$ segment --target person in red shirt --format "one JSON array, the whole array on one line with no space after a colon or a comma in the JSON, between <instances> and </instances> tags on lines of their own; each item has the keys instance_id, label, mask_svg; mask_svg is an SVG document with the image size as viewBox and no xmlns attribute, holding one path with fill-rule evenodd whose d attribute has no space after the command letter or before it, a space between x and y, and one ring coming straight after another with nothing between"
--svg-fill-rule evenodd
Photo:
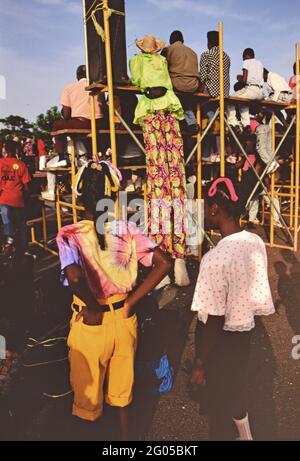
<instances>
[{"instance_id":1,"label":"person in red shirt","mask_svg":"<svg viewBox=\"0 0 300 461\"><path fill-rule=\"evenodd\" d=\"M3 224L5 240L3 247L3 254L8 255L13 254L16 244L16 238L18 233L18 249L21 254L26 254L27 246L27 232L25 214L25 208L24 193L27 189L27 186L31 179L27 166L21 161L16 158L17 148L17 143L13 141L6 141L7 158L0 158L0 211Z\"/></svg>"},{"instance_id":2,"label":"person in red shirt","mask_svg":"<svg viewBox=\"0 0 300 461\"><path fill-rule=\"evenodd\" d=\"M41 138L40 137L37 141L37 148L39 159L39 170L44 170L46 166L46 155L47 155L45 143L43 139Z\"/></svg>"}]
</instances>

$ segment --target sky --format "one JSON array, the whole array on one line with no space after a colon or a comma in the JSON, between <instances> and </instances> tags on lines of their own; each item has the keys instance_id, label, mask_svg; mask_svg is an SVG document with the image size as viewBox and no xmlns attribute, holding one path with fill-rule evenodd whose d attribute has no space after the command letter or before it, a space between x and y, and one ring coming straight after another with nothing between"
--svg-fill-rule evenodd
<instances>
[{"instance_id":1,"label":"sky","mask_svg":"<svg viewBox=\"0 0 300 461\"><path fill-rule=\"evenodd\" d=\"M0 119L11 114L22 116L34 122L37 115L44 112L53 105L59 105L60 95L65 84L75 80L75 72L78 65L84 63L84 46L82 4L82 0L0 0ZM242 66L242 51L248 47L254 48L257 56L269 70L276 72L288 79L292 73L292 66L295 60L295 43L300 41L300 0L252 0L246 7L246 2L239 0L126 0L127 55L129 59L137 50L133 40L152 34L161 39L168 41L171 32L177 28L183 32L186 44L199 54L206 49L206 31L217 29L219 20L224 22L224 47L232 61L232 85Z\"/></svg>"}]
</instances>

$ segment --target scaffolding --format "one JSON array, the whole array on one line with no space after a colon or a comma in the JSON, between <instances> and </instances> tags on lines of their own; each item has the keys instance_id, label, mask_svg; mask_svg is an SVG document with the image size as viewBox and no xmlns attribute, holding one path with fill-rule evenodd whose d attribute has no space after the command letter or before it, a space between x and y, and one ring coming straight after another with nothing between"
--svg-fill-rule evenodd
<instances>
[{"instance_id":1,"label":"scaffolding","mask_svg":"<svg viewBox=\"0 0 300 461\"><path fill-rule=\"evenodd\" d=\"M300 141L300 81L296 79L296 88L297 94L296 105L289 105L269 100L255 101L233 96L225 97L224 90L224 70L223 53L224 48L223 31L223 23L219 22L220 76L220 96L212 99L208 94L198 93L193 95L195 99L197 123L202 127L203 113L208 104L214 109L214 114L205 129L201 129L195 137L195 145L185 161L187 166L192 159L196 159L197 177L197 199L202 200L203 165L202 158L202 151L203 143L215 121L219 119L220 129L220 176L226 176L226 131L231 136L238 146L243 157L247 159L249 164L257 178L257 185L249 200L253 197L258 186L262 187L270 203L270 212L267 211L263 200L261 225L266 227L267 218L269 215L269 238L266 244L272 247L297 251L298 247L299 219ZM88 18L85 14L86 10L85 0L83 0L84 24L85 52L88 85L86 89L90 94L91 108L91 130L77 130L73 133L69 131L63 133L69 135L72 140L74 135L91 136L93 158L98 159L97 136L109 132L113 164L118 167L117 144L117 137L128 133L141 150L145 151L136 135L142 131L131 129L114 106L114 91L141 94L140 88L131 86L114 86L112 67L110 25L110 18L112 14L125 14L112 10L109 6L109 0L95 1L90 9ZM261 107L267 107L268 111L272 113L272 129L273 157L260 177L251 162L240 140L228 123L226 115L226 107L227 103ZM90 83L87 37L87 21L91 19L92 8L102 11L103 16L105 52L107 71L107 83ZM270 193L266 188L263 181L269 166L287 138L291 139L292 127L296 125L294 150L289 184L276 184L275 175L272 173ZM94 94L107 92L109 101L109 130L97 130L96 126ZM73 190L71 204L62 199L58 190L56 200L57 222L59 230L61 226L61 206L71 208L74 223L78 221L78 212L82 211L82 207L78 206ZM291 114L290 124L278 143L275 124L277 110L285 110ZM279 244L274 223L275 212L279 217L282 226L280 239L285 241ZM281 201L287 201L289 205L289 213L282 213L278 208L275 196ZM76 173L75 152L74 139L72 145L72 166L71 170L72 184ZM300 76L300 45L296 44L296 75ZM123 126L123 130L117 130L115 124L115 114ZM199 241L199 260L201 257L202 245ZM138 168L134 164L131 169Z\"/></svg>"}]
</instances>

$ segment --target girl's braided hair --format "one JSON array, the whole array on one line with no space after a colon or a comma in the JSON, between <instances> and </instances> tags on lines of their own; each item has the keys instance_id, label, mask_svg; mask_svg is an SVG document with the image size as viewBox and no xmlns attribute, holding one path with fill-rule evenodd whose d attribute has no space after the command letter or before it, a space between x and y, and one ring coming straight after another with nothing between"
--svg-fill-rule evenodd
<instances>
[{"instance_id":1,"label":"girl's braided hair","mask_svg":"<svg viewBox=\"0 0 300 461\"><path fill-rule=\"evenodd\" d=\"M96 209L99 200L104 199L111 199L115 200L117 194L112 189L114 190L116 185L115 181L113 179L110 167L105 161L102 162L91 162L87 165L85 167L80 177L80 182L77 188L77 192L85 209L93 214L93 219L96 227L97 222L97 233L100 246L103 251L105 248L105 238L102 220L97 220L105 211L98 212ZM99 222L102 227L103 228L99 229Z\"/></svg>"}]
</instances>

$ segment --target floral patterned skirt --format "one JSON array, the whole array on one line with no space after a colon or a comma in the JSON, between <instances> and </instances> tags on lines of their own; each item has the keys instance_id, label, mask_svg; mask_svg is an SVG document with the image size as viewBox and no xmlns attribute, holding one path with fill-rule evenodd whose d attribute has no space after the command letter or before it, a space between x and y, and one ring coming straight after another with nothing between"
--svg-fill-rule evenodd
<instances>
[{"instance_id":1,"label":"floral patterned skirt","mask_svg":"<svg viewBox=\"0 0 300 461\"><path fill-rule=\"evenodd\" d=\"M143 130L146 154L147 178L148 222L149 237L153 240L160 246L162 250L167 251L175 258L184 258L186 253L186 235L184 222L185 218L186 180L182 137L177 119L169 113L157 112L159 113L148 115L144 120L142 126Z\"/></svg>"}]
</instances>

